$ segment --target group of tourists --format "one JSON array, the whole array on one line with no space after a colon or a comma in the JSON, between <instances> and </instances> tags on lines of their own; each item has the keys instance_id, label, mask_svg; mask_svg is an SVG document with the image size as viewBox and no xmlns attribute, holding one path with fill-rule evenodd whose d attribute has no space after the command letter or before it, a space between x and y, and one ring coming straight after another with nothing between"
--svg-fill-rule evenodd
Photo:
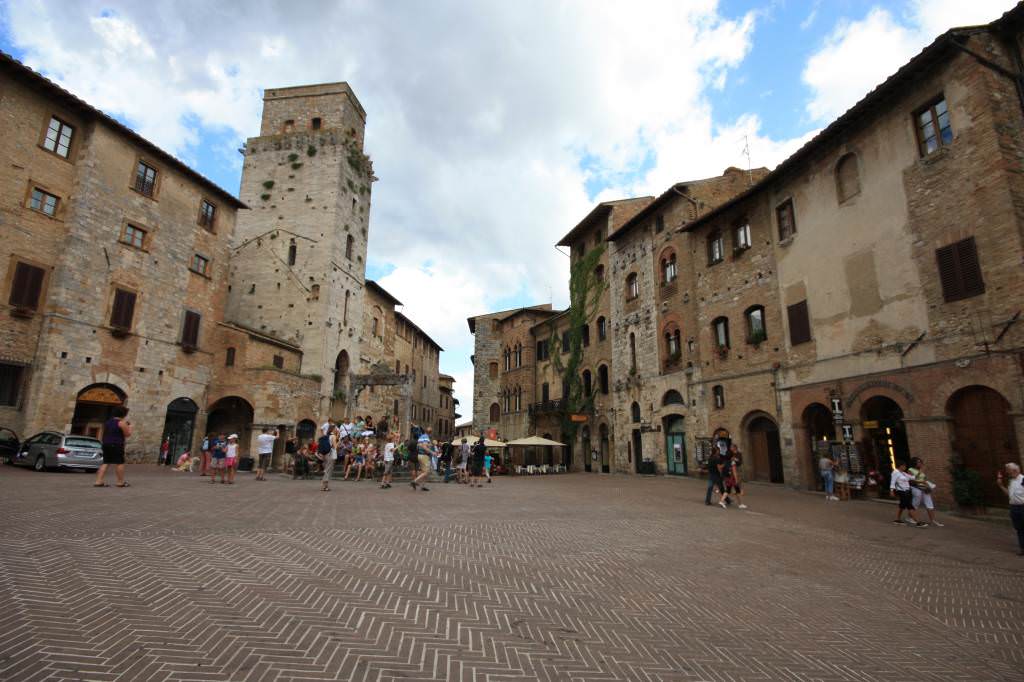
<instances>
[{"instance_id":1,"label":"group of tourists","mask_svg":"<svg viewBox=\"0 0 1024 682\"><path fill-rule=\"evenodd\" d=\"M716 439L712 445L712 451L703 464L703 468L707 470L708 480L705 504L711 506L716 503L724 509L728 509L734 498L738 503L738 509L748 509L743 500L743 496L741 472L743 460L738 446L734 443L729 443L724 439Z\"/></svg>"}]
</instances>

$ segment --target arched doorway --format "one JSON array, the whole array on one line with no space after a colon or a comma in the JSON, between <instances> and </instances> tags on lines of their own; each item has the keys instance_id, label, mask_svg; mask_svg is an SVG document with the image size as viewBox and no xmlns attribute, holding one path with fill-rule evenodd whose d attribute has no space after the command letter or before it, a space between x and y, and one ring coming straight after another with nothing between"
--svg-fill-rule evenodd
<instances>
[{"instance_id":1,"label":"arched doorway","mask_svg":"<svg viewBox=\"0 0 1024 682\"><path fill-rule=\"evenodd\" d=\"M808 448L807 460L809 464L807 471L812 473L807 479L808 487L824 488L819 474L818 460L820 457L821 447L829 447L829 442L836 439L834 420L832 412L824 405L819 403L812 403L806 407L803 413L803 422Z\"/></svg>"},{"instance_id":2,"label":"arched doorway","mask_svg":"<svg viewBox=\"0 0 1024 682\"><path fill-rule=\"evenodd\" d=\"M184 452L191 449L194 432L196 415L198 411L198 407L195 402L185 396L174 400L168 405L161 443L167 438L170 442L169 456L165 462L166 466L176 462L178 457Z\"/></svg>"},{"instance_id":3,"label":"arched doorway","mask_svg":"<svg viewBox=\"0 0 1024 682\"><path fill-rule=\"evenodd\" d=\"M125 392L118 387L111 384L101 383L88 386L78 393L71 424L71 433L77 435L84 435L101 438L103 424L111 417L111 413L114 407L124 405L126 398Z\"/></svg>"},{"instance_id":4,"label":"arched doorway","mask_svg":"<svg viewBox=\"0 0 1024 682\"><path fill-rule=\"evenodd\" d=\"M251 433L254 413L251 404L244 399L236 396L229 396L216 401L208 409L206 433L231 435L238 434L239 449L242 454L247 454L251 438Z\"/></svg>"},{"instance_id":5,"label":"arched doorway","mask_svg":"<svg viewBox=\"0 0 1024 682\"><path fill-rule=\"evenodd\" d=\"M601 424L599 428L600 444L601 471L604 473L610 473L610 444L609 433L607 424Z\"/></svg>"},{"instance_id":6,"label":"arched doorway","mask_svg":"<svg viewBox=\"0 0 1024 682\"><path fill-rule=\"evenodd\" d=\"M591 439L589 426L584 425L581 430L581 450L583 454L585 462L585 472L592 472L592 464L593 460L592 453Z\"/></svg>"},{"instance_id":7,"label":"arched doorway","mask_svg":"<svg viewBox=\"0 0 1024 682\"><path fill-rule=\"evenodd\" d=\"M875 396L865 401L861 409L862 427L865 435L863 442L865 464L869 470L873 468L881 474L884 482L888 482L892 471L897 462L908 462L910 458L902 409L894 400L884 396Z\"/></svg>"},{"instance_id":8,"label":"arched doorway","mask_svg":"<svg viewBox=\"0 0 1024 682\"><path fill-rule=\"evenodd\" d=\"M964 388L953 394L948 402L947 411L953 422L953 439L952 448L959 456L963 466L978 473L981 479L986 504L1004 506L1008 500L996 484L996 473L1008 462L1020 462L1020 455L1012 418L1009 414L1010 405L1002 395L988 387L977 385Z\"/></svg>"},{"instance_id":9,"label":"arched doorway","mask_svg":"<svg viewBox=\"0 0 1024 682\"><path fill-rule=\"evenodd\" d=\"M317 432L317 427L315 422L305 418L297 423L295 432L297 440L300 446L313 440Z\"/></svg>"},{"instance_id":10,"label":"arched doorway","mask_svg":"<svg viewBox=\"0 0 1024 682\"><path fill-rule=\"evenodd\" d=\"M747 468L748 474L752 480L779 483L784 482L781 454L781 449L778 428L775 422L766 416L756 416L747 425L748 447L747 460L749 464Z\"/></svg>"},{"instance_id":11,"label":"arched doorway","mask_svg":"<svg viewBox=\"0 0 1024 682\"><path fill-rule=\"evenodd\" d=\"M684 418L679 415L669 415L664 418L663 428L665 433L665 449L667 461L667 473L677 475L686 475L688 471L685 445Z\"/></svg>"}]
</instances>

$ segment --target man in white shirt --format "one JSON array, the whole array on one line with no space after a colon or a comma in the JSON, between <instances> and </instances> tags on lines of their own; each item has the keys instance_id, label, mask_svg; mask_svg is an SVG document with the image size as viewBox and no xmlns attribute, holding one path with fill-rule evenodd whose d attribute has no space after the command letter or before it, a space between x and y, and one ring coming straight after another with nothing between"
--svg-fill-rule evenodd
<instances>
[{"instance_id":1,"label":"man in white shirt","mask_svg":"<svg viewBox=\"0 0 1024 682\"><path fill-rule=\"evenodd\" d=\"M323 436L329 436L335 424L333 418L329 418L325 423L321 425L320 429Z\"/></svg>"},{"instance_id":2,"label":"man in white shirt","mask_svg":"<svg viewBox=\"0 0 1024 682\"><path fill-rule=\"evenodd\" d=\"M905 523L920 528L925 527L929 524L917 521L912 501L911 484L913 477L907 473L907 462L897 462L896 468L892 472L890 486L890 491L895 493L899 499L899 505L896 512L896 516L893 522L899 524L904 523L902 516L905 510L909 518Z\"/></svg>"},{"instance_id":3,"label":"man in white shirt","mask_svg":"<svg viewBox=\"0 0 1024 682\"><path fill-rule=\"evenodd\" d=\"M1019 545L1019 555L1024 556L1024 478L1020 465L1011 462L1005 465L1006 481L1001 470L997 476L997 484L1008 496L1010 515L1013 526L1016 531Z\"/></svg>"},{"instance_id":4,"label":"man in white shirt","mask_svg":"<svg viewBox=\"0 0 1024 682\"><path fill-rule=\"evenodd\" d=\"M397 438L397 434L390 434L384 448L383 454L384 470L381 481L381 489L391 488L392 474L396 446L395 442Z\"/></svg>"},{"instance_id":5,"label":"man in white shirt","mask_svg":"<svg viewBox=\"0 0 1024 682\"><path fill-rule=\"evenodd\" d=\"M279 434L276 428L271 435L269 427L264 427L261 434L257 438L257 449L258 459L256 471L256 480L260 481L265 480L265 471L269 467L273 452L274 444Z\"/></svg>"}]
</instances>

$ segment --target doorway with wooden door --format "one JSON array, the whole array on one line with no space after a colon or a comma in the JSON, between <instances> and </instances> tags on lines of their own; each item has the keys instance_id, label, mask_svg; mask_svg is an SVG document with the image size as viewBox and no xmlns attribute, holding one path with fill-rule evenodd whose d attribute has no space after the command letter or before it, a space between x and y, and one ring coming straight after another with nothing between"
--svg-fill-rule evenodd
<instances>
[{"instance_id":1,"label":"doorway with wooden door","mask_svg":"<svg viewBox=\"0 0 1024 682\"><path fill-rule=\"evenodd\" d=\"M984 386L976 385L961 389L952 395L946 409L953 422L953 439L952 448L959 456L963 467L979 474L986 506L1006 506L1008 497L996 485L996 474L1009 462L1020 463L1020 456L1009 403L999 392Z\"/></svg>"},{"instance_id":2,"label":"doorway with wooden door","mask_svg":"<svg viewBox=\"0 0 1024 682\"><path fill-rule=\"evenodd\" d=\"M775 483L783 483L784 479L781 454L781 447L778 428L774 421L766 416L757 416L749 422L747 429L748 452L746 460L746 467L747 475L751 480Z\"/></svg>"},{"instance_id":3,"label":"doorway with wooden door","mask_svg":"<svg viewBox=\"0 0 1024 682\"><path fill-rule=\"evenodd\" d=\"M678 475L684 475L688 474L684 437L684 418L675 414L664 418L664 423L666 462L666 470L669 474Z\"/></svg>"}]
</instances>

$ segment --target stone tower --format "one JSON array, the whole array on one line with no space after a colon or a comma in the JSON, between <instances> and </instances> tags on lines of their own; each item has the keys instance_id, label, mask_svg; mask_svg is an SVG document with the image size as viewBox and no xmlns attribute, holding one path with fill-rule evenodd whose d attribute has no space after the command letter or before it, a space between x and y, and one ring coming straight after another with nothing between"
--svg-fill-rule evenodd
<instances>
[{"instance_id":1,"label":"stone tower","mask_svg":"<svg viewBox=\"0 0 1024 682\"><path fill-rule=\"evenodd\" d=\"M239 213L231 262L228 320L302 349L301 374L320 376L319 416L347 417L349 374L358 363L363 310L372 167L363 150L365 112L347 82L265 90L260 136L246 140L240 197L251 209Z\"/></svg>"}]
</instances>

